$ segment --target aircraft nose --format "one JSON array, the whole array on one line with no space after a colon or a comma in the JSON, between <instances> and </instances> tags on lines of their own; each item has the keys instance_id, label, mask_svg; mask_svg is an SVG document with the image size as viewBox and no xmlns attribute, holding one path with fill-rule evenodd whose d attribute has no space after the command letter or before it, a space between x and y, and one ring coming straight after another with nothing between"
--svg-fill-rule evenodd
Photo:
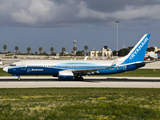
<instances>
[{"instance_id":1,"label":"aircraft nose","mask_svg":"<svg viewBox=\"0 0 160 120\"><path fill-rule=\"evenodd\" d=\"M3 70L3 71L8 72L8 67L4 67Z\"/></svg>"}]
</instances>

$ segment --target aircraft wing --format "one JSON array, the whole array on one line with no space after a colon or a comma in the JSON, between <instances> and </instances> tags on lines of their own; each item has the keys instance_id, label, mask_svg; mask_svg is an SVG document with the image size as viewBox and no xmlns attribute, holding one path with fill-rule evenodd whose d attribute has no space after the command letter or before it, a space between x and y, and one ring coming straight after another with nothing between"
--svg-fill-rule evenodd
<instances>
[{"instance_id":1,"label":"aircraft wing","mask_svg":"<svg viewBox=\"0 0 160 120\"><path fill-rule=\"evenodd\" d=\"M118 59L115 59L111 65L112 66L107 66L102 68L98 68L88 69L82 69L72 70L73 74L76 75L82 74L86 74L90 73L90 74L94 72L97 72L98 74L98 70L105 69L114 68L116 65Z\"/></svg>"},{"instance_id":2,"label":"aircraft wing","mask_svg":"<svg viewBox=\"0 0 160 120\"><path fill-rule=\"evenodd\" d=\"M82 69L74 70L72 71L74 75L82 74L86 74L94 72L97 72L98 74L98 70L104 69L108 69L112 67L104 67L106 68L102 68L88 69Z\"/></svg>"}]
</instances>

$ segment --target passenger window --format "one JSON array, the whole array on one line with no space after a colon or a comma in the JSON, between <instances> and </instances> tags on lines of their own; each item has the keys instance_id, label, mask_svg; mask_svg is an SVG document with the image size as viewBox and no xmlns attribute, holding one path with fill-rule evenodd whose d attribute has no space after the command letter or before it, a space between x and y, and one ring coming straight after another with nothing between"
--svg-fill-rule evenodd
<instances>
[{"instance_id":1,"label":"passenger window","mask_svg":"<svg viewBox=\"0 0 160 120\"><path fill-rule=\"evenodd\" d=\"M11 64L8 66L12 66L12 67L17 65L15 64Z\"/></svg>"}]
</instances>

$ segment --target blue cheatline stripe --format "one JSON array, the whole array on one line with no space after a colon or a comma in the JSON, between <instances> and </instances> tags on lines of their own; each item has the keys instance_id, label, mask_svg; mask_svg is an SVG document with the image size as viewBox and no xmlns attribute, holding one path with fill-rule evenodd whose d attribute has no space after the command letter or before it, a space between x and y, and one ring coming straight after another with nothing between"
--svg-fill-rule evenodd
<instances>
[{"instance_id":1,"label":"blue cheatline stripe","mask_svg":"<svg viewBox=\"0 0 160 120\"><path fill-rule=\"evenodd\" d=\"M70 69L60 69L56 68L44 67L28 67L24 70L23 71L21 67L19 68L16 67L16 68L9 69L8 72L12 74L19 75L49 75L58 76L59 71L68 70ZM81 75L86 75L86 74L90 75L87 73L94 74L96 75L97 74L101 75L110 74L120 73L125 71L134 70L142 66L137 66L134 64L129 64L125 66L122 66L124 65L117 67L116 67L105 69L101 69L96 72L81 73L83 74Z\"/></svg>"}]
</instances>

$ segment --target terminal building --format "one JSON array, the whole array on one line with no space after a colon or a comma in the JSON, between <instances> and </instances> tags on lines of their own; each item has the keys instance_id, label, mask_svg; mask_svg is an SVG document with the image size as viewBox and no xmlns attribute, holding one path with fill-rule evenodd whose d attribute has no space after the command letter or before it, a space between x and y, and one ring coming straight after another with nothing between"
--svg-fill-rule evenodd
<instances>
[{"instance_id":1,"label":"terminal building","mask_svg":"<svg viewBox=\"0 0 160 120\"><path fill-rule=\"evenodd\" d=\"M108 58L112 57L112 53L111 48L110 50L107 46L103 46L101 51L97 50L91 50L90 53L89 53L91 58L104 57Z\"/></svg>"},{"instance_id":2,"label":"terminal building","mask_svg":"<svg viewBox=\"0 0 160 120\"><path fill-rule=\"evenodd\" d=\"M154 48L156 49L154 51L146 52L148 54L156 54L156 52L160 51L160 48L159 48L155 46Z\"/></svg>"}]
</instances>

